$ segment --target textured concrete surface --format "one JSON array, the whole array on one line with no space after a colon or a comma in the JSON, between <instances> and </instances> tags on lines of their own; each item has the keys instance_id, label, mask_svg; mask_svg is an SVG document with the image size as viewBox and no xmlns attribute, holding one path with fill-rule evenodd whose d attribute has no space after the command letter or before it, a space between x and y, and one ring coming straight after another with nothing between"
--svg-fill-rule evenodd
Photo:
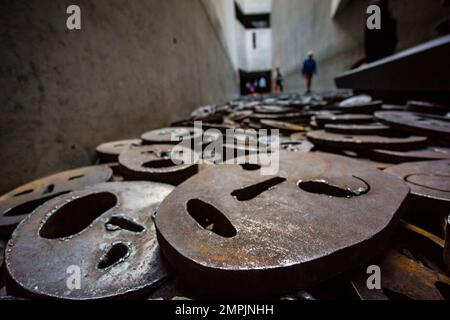
<instances>
[{"instance_id":1,"label":"textured concrete surface","mask_svg":"<svg viewBox=\"0 0 450 320\"><path fill-rule=\"evenodd\" d=\"M274 66L281 65L286 77L286 85L289 90L305 90L304 81L299 73L301 63L306 56L307 51L314 49L319 66L319 73L315 81L315 90L325 90L334 88L333 77L338 74L348 69L356 62L364 57L363 43L364 27L367 16L365 12L370 1L368 0L348 1L333 20L331 16L331 0L278 0L273 2L272 18L273 38L273 60ZM397 51L402 50L432 39L437 36L434 29L439 21L450 14L450 7L443 6L441 0L390 0L391 11L398 24L399 41Z\"/></svg>"},{"instance_id":2,"label":"textured concrete surface","mask_svg":"<svg viewBox=\"0 0 450 320\"><path fill-rule=\"evenodd\" d=\"M95 146L104 141L135 137L147 130L163 126L188 114L199 105L226 101L236 95L235 72L201 0L150 0L134 1L112 0L2 0L0 6L1 47L0 52L0 193L35 178L66 169L90 164L94 159ZM68 31L66 27L66 9L69 4L78 4L82 10L82 31Z\"/></svg>"}]
</instances>

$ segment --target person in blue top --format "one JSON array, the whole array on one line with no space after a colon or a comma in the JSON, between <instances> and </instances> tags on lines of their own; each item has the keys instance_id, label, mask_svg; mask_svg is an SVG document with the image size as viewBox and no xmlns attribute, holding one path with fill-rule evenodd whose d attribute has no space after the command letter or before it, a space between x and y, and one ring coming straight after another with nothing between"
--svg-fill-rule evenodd
<instances>
[{"instance_id":1,"label":"person in blue top","mask_svg":"<svg viewBox=\"0 0 450 320\"><path fill-rule=\"evenodd\" d=\"M314 53L310 50L307 55L308 55L308 58L304 61L302 71L303 76L305 77L307 84L307 93L311 93L311 89L312 81L314 75L317 74L317 66L316 62L313 57Z\"/></svg>"}]
</instances>

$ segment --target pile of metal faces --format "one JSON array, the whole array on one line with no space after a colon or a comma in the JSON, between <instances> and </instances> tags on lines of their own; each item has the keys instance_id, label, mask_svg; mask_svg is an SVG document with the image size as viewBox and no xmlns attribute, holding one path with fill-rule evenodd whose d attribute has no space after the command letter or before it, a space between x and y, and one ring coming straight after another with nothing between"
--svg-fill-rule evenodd
<instances>
[{"instance_id":1,"label":"pile of metal faces","mask_svg":"<svg viewBox=\"0 0 450 320\"><path fill-rule=\"evenodd\" d=\"M311 95L289 94L259 97L242 97L224 105L200 107L188 118L169 126L144 133L138 138L104 143L97 147L98 164L60 173L33 181L0 197L0 299L51 299L68 300L135 299L153 300L239 298L298 300L393 300L426 299L441 300L450 298L450 107L426 102L411 101L404 105L391 105L369 96L337 91ZM269 172L259 157L250 162L249 156L254 154L275 155L276 170ZM211 161L189 161L177 156L190 150L200 150L201 156ZM220 141L221 153L210 147Z\"/></svg>"}]
</instances>

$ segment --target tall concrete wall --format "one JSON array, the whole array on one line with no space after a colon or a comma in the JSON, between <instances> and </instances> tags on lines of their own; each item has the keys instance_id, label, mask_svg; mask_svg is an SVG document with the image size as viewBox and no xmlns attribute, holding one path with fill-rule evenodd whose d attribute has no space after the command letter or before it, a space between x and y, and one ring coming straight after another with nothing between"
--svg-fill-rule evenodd
<instances>
[{"instance_id":1,"label":"tall concrete wall","mask_svg":"<svg viewBox=\"0 0 450 320\"><path fill-rule=\"evenodd\" d=\"M233 67L201 0L148 0L134 1L112 0L3 0L0 4L1 53L0 58L0 193L30 180L54 172L93 163L95 145L105 141L139 136L144 131L160 127L187 115L198 105L223 102L233 97L237 92ZM66 28L66 7L71 4L78 4L82 10L82 30L69 32Z\"/></svg>"},{"instance_id":2,"label":"tall concrete wall","mask_svg":"<svg viewBox=\"0 0 450 320\"><path fill-rule=\"evenodd\" d=\"M370 1L366 0L346 1L334 19L331 18L332 0L278 0L273 2L272 17L273 39L273 62L274 66L280 65L287 76L286 86L288 90L304 90L304 84L300 74L300 66L308 50L314 50L319 64L319 73L315 81L315 90L325 90L334 88L333 77L352 66L355 62L364 57L363 43L364 27L367 16L365 12ZM397 50L401 50L418 44L436 37L434 29L438 21L449 15L450 8L442 6L442 0L390 0L391 11L398 24L399 42Z\"/></svg>"}]
</instances>

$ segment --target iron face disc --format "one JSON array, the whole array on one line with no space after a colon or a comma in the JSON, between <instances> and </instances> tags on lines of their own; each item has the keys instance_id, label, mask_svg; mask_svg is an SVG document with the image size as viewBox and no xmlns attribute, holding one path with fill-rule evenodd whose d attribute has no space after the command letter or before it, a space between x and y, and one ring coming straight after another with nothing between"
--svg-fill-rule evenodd
<instances>
[{"instance_id":1,"label":"iron face disc","mask_svg":"<svg viewBox=\"0 0 450 320\"><path fill-rule=\"evenodd\" d=\"M104 165L76 169L59 173L45 178L39 179L19 187L0 197L0 233L4 236L9 236L17 225L28 215L35 209L49 200L60 195L74 191L82 188L111 180L113 176L113 172L110 166Z\"/></svg>"},{"instance_id":2,"label":"iron face disc","mask_svg":"<svg viewBox=\"0 0 450 320\"><path fill-rule=\"evenodd\" d=\"M403 181L357 161L338 156L315 153L296 153L282 152L280 156L280 170L278 176L262 176L256 165L224 165L205 170L178 187L162 204L155 219L159 243L165 255L174 268L190 282L214 294L251 295L269 295L287 292L316 284L354 267L373 256L379 249L384 247L393 227L396 223L401 206L410 190Z\"/></svg>"},{"instance_id":3,"label":"iron face disc","mask_svg":"<svg viewBox=\"0 0 450 320\"><path fill-rule=\"evenodd\" d=\"M159 249L157 244L152 215L166 196L173 190L172 186L146 182L126 182L122 183L105 183L53 199L42 206L19 225L8 244L6 255L6 263L7 271L15 285L31 296L50 297L60 299L81 300L100 299L118 297L132 297L152 287L166 276L166 272L159 262ZM79 275L79 288L74 288L69 285L71 280L70 275L74 276Z\"/></svg>"}]
</instances>

